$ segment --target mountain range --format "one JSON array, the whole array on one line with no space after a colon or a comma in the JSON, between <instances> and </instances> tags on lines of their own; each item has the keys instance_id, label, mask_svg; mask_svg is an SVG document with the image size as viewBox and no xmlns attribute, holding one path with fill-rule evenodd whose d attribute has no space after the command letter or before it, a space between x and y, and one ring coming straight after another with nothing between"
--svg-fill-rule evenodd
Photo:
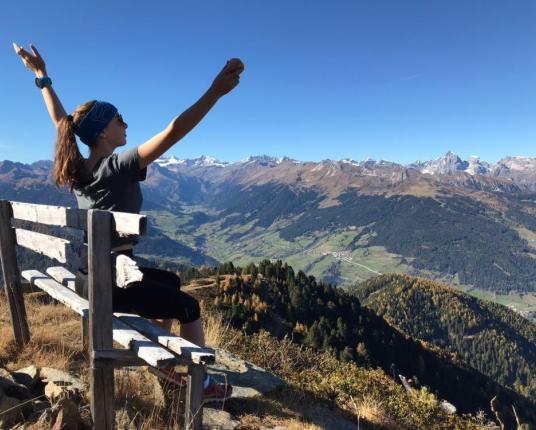
<instances>
[{"instance_id":1,"label":"mountain range","mask_svg":"<svg viewBox=\"0 0 536 430\"><path fill-rule=\"evenodd\" d=\"M160 158L149 167L147 179L142 184L144 199L143 211L150 216L150 234L140 242L137 252L143 256L195 265L231 261L242 264L263 259L282 259L322 280L344 287L349 287L379 274L397 272L437 279L474 294L504 302L530 318L536 309L536 157L506 157L496 163L487 163L474 156L464 161L450 151L440 159L403 165L383 160L325 160L318 162L297 161L287 157L254 156L231 163L204 156L194 159ZM72 195L55 187L50 177L51 161L43 161L27 164L4 161L0 163L0 197L5 199L71 206L77 205Z\"/></svg>"},{"instance_id":2,"label":"mountain range","mask_svg":"<svg viewBox=\"0 0 536 430\"><path fill-rule=\"evenodd\" d=\"M463 173L473 176L478 175L504 179L522 184L533 184L536 180L536 157L524 157L520 156L506 157L493 164L482 160L476 156L472 156L465 160L449 150L445 155L437 159L424 162L417 161L411 164L405 165L383 160L377 161L369 158L363 161L357 161L352 159L334 160L324 160L319 163L323 165L336 164L334 165L348 164L352 166L372 169L391 168L404 168L413 169L425 174L436 175L454 175ZM161 166L170 168L177 167L234 167L254 163L267 166L275 166L283 163L302 164L307 165L315 162L300 161L286 157L271 157L267 155L251 156L242 161L232 162L221 161L209 156L203 156L193 159L179 159L175 157L163 157L155 161Z\"/></svg>"}]
</instances>

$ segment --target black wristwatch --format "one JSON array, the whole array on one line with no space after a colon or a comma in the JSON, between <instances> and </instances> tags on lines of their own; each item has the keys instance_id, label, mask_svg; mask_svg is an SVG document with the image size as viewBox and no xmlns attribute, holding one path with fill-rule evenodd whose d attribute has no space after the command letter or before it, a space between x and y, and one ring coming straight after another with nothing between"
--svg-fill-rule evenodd
<instances>
[{"instance_id":1,"label":"black wristwatch","mask_svg":"<svg viewBox=\"0 0 536 430\"><path fill-rule=\"evenodd\" d=\"M35 79L35 83L37 87L41 89L48 85L52 85L52 81L50 77L46 76L41 78L37 77Z\"/></svg>"}]
</instances>

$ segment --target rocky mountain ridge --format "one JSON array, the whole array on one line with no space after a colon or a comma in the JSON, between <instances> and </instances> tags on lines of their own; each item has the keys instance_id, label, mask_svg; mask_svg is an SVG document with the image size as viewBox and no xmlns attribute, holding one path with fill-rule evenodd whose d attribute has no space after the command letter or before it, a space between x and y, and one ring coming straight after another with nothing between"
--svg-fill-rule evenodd
<instances>
[{"instance_id":1,"label":"rocky mountain ridge","mask_svg":"<svg viewBox=\"0 0 536 430\"><path fill-rule=\"evenodd\" d=\"M377 161L370 158L359 161L349 158L338 160L327 159L317 162L296 160L288 157L274 157L266 155L250 156L244 160L234 162L220 161L213 157L204 155L193 159L179 159L173 156L169 157L161 157L155 162L163 167L179 166L184 167L235 167L247 164L257 164L265 166L275 166L283 163L307 165L340 165L345 164L356 167L375 168L404 168L416 170L424 174L435 175L452 175L463 173L473 176L477 175L499 177L515 180L519 175L526 175L536 180L536 157L516 156L507 156L494 163L490 163L482 160L477 156L472 156L463 161L456 153L449 151L444 155L436 159L423 162L418 161L406 165L390 161L382 160Z\"/></svg>"},{"instance_id":2,"label":"rocky mountain ridge","mask_svg":"<svg viewBox=\"0 0 536 430\"><path fill-rule=\"evenodd\" d=\"M474 156L464 160L449 150L443 157L425 162L417 162L405 165L389 161L368 159L361 161L351 159L335 160L328 159L317 162L295 160L288 157L274 157L266 155L251 156L244 160L233 162L220 161L213 157L203 155L193 159L179 159L175 157L159 157L151 167L154 176L160 176L159 182L166 177L174 181L181 175L198 179L204 184L238 183L248 185L275 182L290 184L299 188L318 188L336 195L347 187L359 189L362 194L415 194L434 195L445 187L463 188L494 192L536 192L536 157L506 156L493 165ZM23 188L29 189L35 182L52 184L51 172L52 162L47 159L28 164L6 160L0 162L0 182L8 182L12 189Z\"/></svg>"}]
</instances>

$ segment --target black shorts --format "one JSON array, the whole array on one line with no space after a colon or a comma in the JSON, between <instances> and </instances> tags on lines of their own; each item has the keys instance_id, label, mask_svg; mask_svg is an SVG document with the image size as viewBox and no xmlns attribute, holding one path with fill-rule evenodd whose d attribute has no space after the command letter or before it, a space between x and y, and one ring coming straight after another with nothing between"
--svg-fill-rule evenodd
<instances>
[{"instance_id":1,"label":"black shorts","mask_svg":"<svg viewBox=\"0 0 536 430\"><path fill-rule=\"evenodd\" d=\"M179 276L172 272L159 269L140 267L144 280L132 283L128 288L112 287L113 312L135 313L145 318L156 319L177 319L182 323L190 323L200 318L200 310L198 300L180 290L181 283Z\"/></svg>"}]
</instances>

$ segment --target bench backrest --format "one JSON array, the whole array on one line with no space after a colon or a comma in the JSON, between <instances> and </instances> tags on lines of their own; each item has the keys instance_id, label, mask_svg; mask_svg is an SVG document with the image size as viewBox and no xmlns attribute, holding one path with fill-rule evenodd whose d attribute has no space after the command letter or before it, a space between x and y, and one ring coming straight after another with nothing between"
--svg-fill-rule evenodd
<instances>
[{"instance_id":1,"label":"bench backrest","mask_svg":"<svg viewBox=\"0 0 536 430\"><path fill-rule=\"evenodd\" d=\"M200 347L170 333L134 314L112 314L112 270L111 245L113 235L124 236L138 236L146 233L147 218L141 215L97 210L84 210L0 200L0 255L16 343L23 344L29 340L29 332L23 298L16 252L17 245L54 259L76 271L80 264L79 255L87 255L89 302L71 291L74 275L62 267L51 267L46 270L57 282L36 270L27 270L23 272L24 277L89 320L90 382L91 411L96 429L112 429L114 421L113 402L113 368L146 363L158 367L168 367L183 363L188 366L188 384L185 411L185 429L202 429L202 398L204 374L204 364L214 363L214 350ZM21 221L26 226L52 226L56 234L46 234L22 228ZM117 350L112 348L113 338L129 351ZM87 236L87 246L83 241Z\"/></svg>"},{"instance_id":2,"label":"bench backrest","mask_svg":"<svg viewBox=\"0 0 536 430\"><path fill-rule=\"evenodd\" d=\"M15 202L9 202L12 209L12 218L16 220L25 221L37 224L59 227L63 227L68 233L69 239L36 232L21 228L15 228L16 239L17 245L27 248L75 268L78 263L81 248L85 246L83 242L83 233L88 227L89 210ZM146 216L135 214L117 212L101 211L111 215L111 226L108 236L114 235L123 236L137 236L145 234L147 223Z\"/></svg>"},{"instance_id":3,"label":"bench backrest","mask_svg":"<svg viewBox=\"0 0 536 430\"><path fill-rule=\"evenodd\" d=\"M135 214L95 210L89 210L0 200L0 253L6 289L11 315L18 315L17 321L13 321L16 343L23 344L30 340L22 294L20 270L17 259L16 246L20 246L59 261L72 271L76 271L80 265L80 255L87 255L88 279L88 286L98 285L99 294L92 294L97 289L89 287L90 309L98 309L99 317L92 319L102 327L111 327L112 310L111 305L111 294L112 272L110 255L112 236L137 236L145 234L147 223L146 216ZM32 229L47 229L47 235ZM111 332L108 340L103 343L111 345ZM83 241L87 237L87 246ZM87 252L82 252L83 248L87 248ZM60 235L69 237L57 237ZM103 330L107 333L111 330Z\"/></svg>"}]
</instances>

